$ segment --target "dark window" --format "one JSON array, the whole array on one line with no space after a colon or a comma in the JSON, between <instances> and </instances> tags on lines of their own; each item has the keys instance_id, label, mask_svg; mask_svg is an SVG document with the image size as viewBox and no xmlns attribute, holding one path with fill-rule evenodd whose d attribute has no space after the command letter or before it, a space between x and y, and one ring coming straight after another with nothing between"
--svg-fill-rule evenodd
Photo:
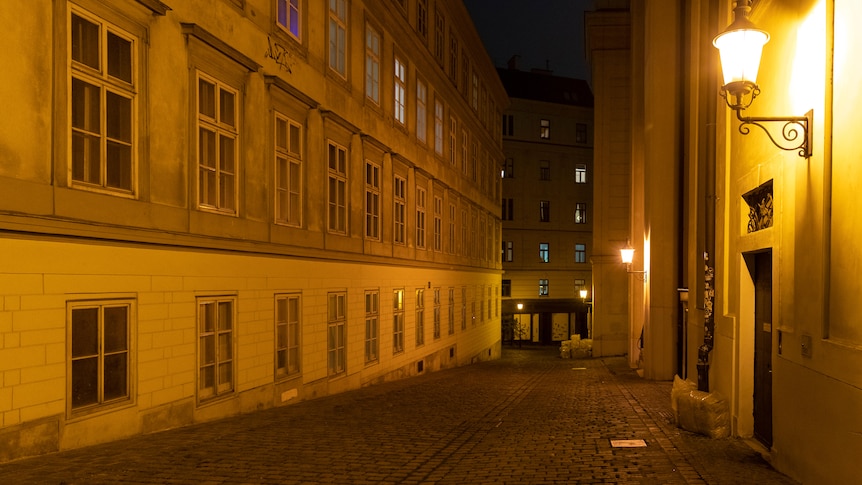
<instances>
[{"instance_id":1,"label":"dark window","mask_svg":"<svg viewBox=\"0 0 862 485\"><path fill-rule=\"evenodd\" d=\"M540 222L550 222L550 213L549 215L550 207L550 201L541 200L540 203Z\"/></svg>"}]
</instances>

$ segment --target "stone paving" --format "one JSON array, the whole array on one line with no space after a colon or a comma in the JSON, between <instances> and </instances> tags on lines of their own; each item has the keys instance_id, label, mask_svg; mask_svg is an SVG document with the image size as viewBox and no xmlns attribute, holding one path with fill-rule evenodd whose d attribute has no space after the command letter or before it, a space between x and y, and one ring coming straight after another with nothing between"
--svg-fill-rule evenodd
<instances>
[{"instance_id":1,"label":"stone paving","mask_svg":"<svg viewBox=\"0 0 862 485\"><path fill-rule=\"evenodd\" d=\"M0 484L96 484L107 483L172 484L377 484L552 484L556 483L703 484L794 484L792 480L773 470L754 450L738 439L713 440L674 427L670 406L671 382L644 381L628 368L623 358L561 359L556 348L505 349L500 360L443 371L268 410L91 447L0 464ZM644 439L646 448L613 448L611 439Z\"/></svg>"}]
</instances>

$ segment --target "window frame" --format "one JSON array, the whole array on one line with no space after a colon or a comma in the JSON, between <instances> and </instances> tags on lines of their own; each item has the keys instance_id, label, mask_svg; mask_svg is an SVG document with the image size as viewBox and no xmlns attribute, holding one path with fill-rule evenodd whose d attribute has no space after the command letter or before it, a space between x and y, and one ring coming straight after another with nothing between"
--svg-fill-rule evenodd
<instances>
[{"instance_id":1,"label":"window frame","mask_svg":"<svg viewBox=\"0 0 862 485\"><path fill-rule=\"evenodd\" d=\"M434 100L434 150L436 155L440 156L444 156L444 129L445 107L443 102L440 97L435 95Z\"/></svg>"},{"instance_id":2,"label":"window frame","mask_svg":"<svg viewBox=\"0 0 862 485\"><path fill-rule=\"evenodd\" d=\"M434 287L433 290L433 339L437 340L441 338L441 302L440 287Z\"/></svg>"},{"instance_id":3,"label":"window frame","mask_svg":"<svg viewBox=\"0 0 862 485\"><path fill-rule=\"evenodd\" d=\"M302 154L303 132L303 125L275 109L274 134L275 181L276 194L275 199L275 223L293 226L301 226L302 222L303 174L303 163ZM278 122L283 122L286 129L283 137L285 144L284 148L279 146L281 135ZM298 148L293 147L292 129L296 129ZM292 175L294 168L296 172L295 181ZM287 215L284 214L286 204Z\"/></svg>"},{"instance_id":4,"label":"window frame","mask_svg":"<svg viewBox=\"0 0 862 485\"><path fill-rule=\"evenodd\" d=\"M370 364L378 362L380 357L379 346L379 327L380 311L379 300L380 294L379 290L365 290L365 363Z\"/></svg>"},{"instance_id":5,"label":"window frame","mask_svg":"<svg viewBox=\"0 0 862 485\"><path fill-rule=\"evenodd\" d=\"M546 200L540 200L540 222L550 222L550 201Z\"/></svg>"},{"instance_id":6,"label":"window frame","mask_svg":"<svg viewBox=\"0 0 862 485\"><path fill-rule=\"evenodd\" d=\"M327 233L346 235L348 231L349 199L349 181L348 177L349 171L349 158L347 148L332 140L328 140L327 147ZM335 153L335 158L333 161L333 153Z\"/></svg>"},{"instance_id":7,"label":"window frame","mask_svg":"<svg viewBox=\"0 0 862 485\"><path fill-rule=\"evenodd\" d=\"M550 254L549 243L541 242L539 245L539 259L541 263L549 263Z\"/></svg>"},{"instance_id":8,"label":"window frame","mask_svg":"<svg viewBox=\"0 0 862 485\"><path fill-rule=\"evenodd\" d=\"M550 140L551 136L550 130L551 130L550 119L540 119L540 139L546 140Z\"/></svg>"},{"instance_id":9,"label":"window frame","mask_svg":"<svg viewBox=\"0 0 862 485\"><path fill-rule=\"evenodd\" d=\"M239 212L240 173L241 133L242 126L241 111L242 103L241 90L228 83L208 74L204 70L197 69L195 75L195 138L196 148L195 152L196 172L196 199L198 209L236 216ZM206 83L213 86L213 113L214 117L201 112L201 83ZM213 165L203 165L202 160L202 137L204 131L213 133L213 148ZM233 98L232 114L234 118L233 126L223 120L224 108L222 101L222 92L229 92ZM222 139L232 140L233 171L223 168L223 154L227 153L222 150ZM214 195L210 196L210 179L215 183ZM229 187L231 194L226 193Z\"/></svg>"},{"instance_id":10,"label":"window frame","mask_svg":"<svg viewBox=\"0 0 862 485\"><path fill-rule=\"evenodd\" d=\"M364 234L366 239L376 240L380 240L381 235L380 226L381 192L381 177L382 171L380 165L375 163L370 160L366 160L365 167L365 225Z\"/></svg>"},{"instance_id":11,"label":"window frame","mask_svg":"<svg viewBox=\"0 0 862 485\"><path fill-rule=\"evenodd\" d=\"M513 241L503 241L503 245L502 250L503 254L502 259L503 262L514 262L514 256Z\"/></svg>"},{"instance_id":12,"label":"window frame","mask_svg":"<svg viewBox=\"0 0 862 485\"><path fill-rule=\"evenodd\" d=\"M393 58L393 117L398 125L406 128L407 120L407 102L406 98L407 78L407 65L400 56L396 54Z\"/></svg>"},{"instance_id":13,"label":"window frame","mask_svg":"<svg viewBox=\"0 0 862 485\"><path fill-rule=\"evenodd\" d=\"M448 335L455 335L455 302L454 287L448 287Z\"/></svg>"},{"instance_id":14,"label":"window frame","mask_svg":"<svg viewBox=\"0 0 862 485\"><path fill-rule=\"evenodd\" d=\"M586 263L586 244L582 243L575 243L575 248L574 263Z\"/></svg>"},{"instance_id":15,"label":"window frame","mask_svg":"<svg viewBox=\"0 0 862 485\"><path fill-rule=\"evenodd\" d=\"M380 106L380 86L382 38L378 30L371 23L366 22L365 43L365 91L366 99L369 99L376 106Z\"/></svg>"},{"instance_id":16,"label":"window frame","mask_svg":"<svg viewBox=\"0 0 862 485\"><path fill-rule=\"evenodd\" d=\"M583 202L579 202L575 204L574 222L577 224L587 224L587 204Z\"/></svg>"},{"instance_id":17,"label":"window frame","mask_svg":"<svg viewBox=\"0 0 862 485\"><path fill-rule=\"evenodd\" d=\"M443 198L435 195L433 198L434 209L433 236L433 250L436 252L442 252L443 248L442 236L443 226L442 220L443 218Z\"/></svg>"},{"instance_id":18,"label":"window frame","mask_svg":"<svg viewBox=\"0 0 862 485\"><path fill-rule=\"evenodd\" d=\"M283 293L274 295L275 305L274 315L275 325L275 353L274 362L276 379L292 378L298 376L301 372L302 367L301 363L302 303L300 293ZM296 309L295 320L291 318L290 302L296 302ZM286 308L282 315L280 302L285 302ZM285 329L282 342L281 329ZM283 352L285 356L282 360L279 354ZM290 362L296 362L292 367Z\"/></svg>"},{"instance_id":19,"label":"window frame","mask_svg":"<svg viewBox=\"0 0 862 485\"><path fill-rule=\"evenodd\" d=\"M415 344L417 348L425 345L425 328L424 324L425 308L424 294L426 289L418 287L415 291L415 318L414 322L415 338Z\"/></svg>"},{"instance_id":20,"label":"window frame","mask_svg":"<svg viewBox=\"0 0 862 485\"><path fill-rule=\"evenodd\" d=\"M198 404L202 404L235 395L236 387L236 344L235 331L237 322L236 307L237 297L225 295L214 295L212 296L201 296L196 299L196 313L197 352L196 393ZM213 362L204 362L203 340L212 336L214 358ZM216 310L213 314L216 318L211 331L207 331L207 325L204 321L208 315L203 309L205 305L215 305ZM220 309L222 304L228 304L229 328L222 328ZM204 367L213 367L213 385L204 387L206 381L202 378ZM224 383L220 382L222 376L221 369L227 362L229 371L228 382ZM226 335L230 341L226 346L222 346L221 339ZM221 354L225 351L230 353L225 357ZM207 394L203 390L210 390Z\"/></svg>"},{"instance_id":21,"label":"window frame","mask_svg":"<svg viewBox=\"0 0 862 485\"><path fill-rule=\"evenodd\" d=\"M538 296L541 297L548 297L549 295L549 279L539 279L539 292Z\"/></svg>"},{"instance_id":22,"label":"window frame","mask_svg":"<svg viewBox=\"0 0 862 485\"><path fill-rule=\"evenodd\" d=\"M347 358L346 348L347 340L347 291L335 291L327 293L327 374L330 378L346 374Z\"/></svg>"},{"instance_id":23,"label":"window frame","mask_svg":"<svg viewBox=\"0 0 862 485\"><path fill-rule=\"evenodd\" d=\"M393 191L393 244L405 245L407 237L406 229L407 203L407 179L397 174L394 176Z\"/></svg>"},{"instance_id":24,"label":"window frame","mask_svg":"<svg viewBox=\"0 0 862 485\"><path fill-rule=\"evenodd\" d=\"M392 346L393 350L393 355L405 352L404 340L405 326L404 292L403 288L393 289L393 342Z\"/></svg>"},{"instance_id":25,"label":"window frame","mask_svg":"<svg viewBox=\"0 0 862 485\"><path fill-rule=\"evenodd\" d=\"M419 249L426 249L427 221L427 190L423 187L417 185L416 190L416 198L415 202L416 216L415 225L416 229L415 240L415 246Z\"/></svg>"},{"instance_id":26,"label":"window frame","mask_svg":"<svg viewBox=\"0 0 862 485\"><path fill-rule=\"evenodd\" d=\"M279 28L291 37L298 42L302 42L302 0L276 0L275 15L274 14L275 21ZM285 23L282 23L281 15L283 11L285 14ZM284 5L284 10L281 9Z\"/></svg>"},{"instance_id":27,"label":"window frame","mask_svg":"<svg viewBox=\"0 0 862 485\"><path fill-rule=\"evenodd\" d=\"M348 28L348 0L330 0L328 8L327 51L327 64L330 70L343 79L347 80L348 44L349 39Z\"/></svg>"},{"instance_id":28,"label":"window frame","mask_svg":"<svg viewBox=\"0 0 862 485\"><path fill-rule=\"evenodd\" d=\"M587 164L576 164L575 169L575 184L587 184Z\"/></svg>"},{"instance_id":29,"label":"window frame","mask_svg":"<svg viewBox=\"0 0 862 485\"><path fill-rule=\"evenodd\" d=\"M416 138L423 144L427 143L427 120L428 108L427 104L428 90L425 82L416 76L416 98L417 102L416 107Z\"/></svg>"},{"instance_id":30,"label":"window frame","mask_svg":"<svg viewBox=\"0 0 862 485\"><path fill-rule=\"evenodd\" d=\"M551 168L549 160L539 160L540 169L539 180L542 181L551 181Z\"/></svg>"}]
</instances>

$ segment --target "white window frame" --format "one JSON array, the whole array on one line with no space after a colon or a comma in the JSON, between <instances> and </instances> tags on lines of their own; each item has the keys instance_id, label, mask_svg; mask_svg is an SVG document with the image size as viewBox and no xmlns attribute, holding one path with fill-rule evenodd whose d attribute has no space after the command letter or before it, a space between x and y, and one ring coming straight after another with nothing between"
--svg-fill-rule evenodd
<instances>
[{"instance_id":1,"label":"white window frame","mask_svg":"<svg viewBox=\"0 0 862 485\"><path fill-rule=\"evenodd\" d=\"M550 140L550 131L551 127L550 124L550 120L546 119L540 119L540 139Z\"/></svg>"},{"instance_id":2,"label":"white window frame","mask_svg":"<svg viewBox=\"0 0 862 485\"><path fill-rule=\"evenodd\" d=\"M587 204L579 202L580 203L576 203L574 218L576 224L587 224Z\"/></svg>"},{"instance_id":3,"label":"white window frame","mask_svg":"<svg viewBox=\"0 0 862 485\"><path fill-rule=\"evenodd\" d=\"M575 263L586 263L586 244L582 243L576 243L575 246L575 258L574 256Z\"/></svg>"},{"instance_id":4,"label":"white window frame","mask_svg":"<svg viewBox=\"0 0 862 485\"><path fill-rule=\"evenodd\" d=\"M197 71L195 87L196 103L196 120L197 198L198 208L236 215L237 211L239 192L240 115L241 98L239 90L201 71ZM201 97L201 87L204 83L213 87L213 110L212 115L202 112ZM223 92L231 96L233 105L228 113L223 97ZM213 137L212 146L202 143L205 133L209 133ZM222 148L227 141L231 144L232 149L228 151ZM233 160L231 165L226 164L226 154Z\"/></svg>"},{"instance_id":5,"label":"white window frame","mask_svg":"<svg viewBox=\"0 0 862 485\"><path fill-rule=\"evenodd\" d=\"M582 184L587 183L587 168L586 164L577 164L575 168L575 183Z\"/></svg>"},{"instance_id":6,"label":"white window frame","mask_svg":"<svg viewBox=\"0 0 862 485\"><path fill-rule=\"evenodd\" d=\"M301 41L301 23L302 17L301 0L276 0L276 22L282 30L298 41Z\"/></svg>"},{"instance_id":7,"label":"white window frame","mask_svg":"<svg viewBox=\"0 0 862 485\"><path fill-rule=\"evenodd\" d=\"M275 343L275 370L277 379L298 375L301 369L300 353L301 325L302 308L301 303L301 296L298 292L290 294L275 294L275 328L276 332Z\"/></svg>"},{"instance_id":8,"label":"white window frame","mask_svg":"<svg viewBox=\"0 0 862 485\"><path fill-rule=\"evenodd\" d=\"M276 111L274 124L275 136L275 183L276 187L275 210L276 223L294 226L300 226L302 222L302 145L303 133L301 124L281 114Z\"/></svg>"},{"instance_id":9,"label":"white window frame","mask_svg":"<svg viewBox=\"0 0 862 485\"><path fill-rule=\"evenodd\" d=\"M550 252L549 247L549 243L543 242L539 244L539 261L542 263L549 263L549 256Z\"/></svg>"},{"instance_id":10,"label":"white window frame","mask_svg":"<svg viewBox=\"0 0 862 485\"><path fill-rule=\"evenodd\" d=\"M377 362L379 358L379 290L365 290L365 360L366 364Z\"/></svg>"},{"instance_id":11,"label":"white window frame","mask_svg":"<svg viewBox=\"0 0 862 485\"><path fill-rule=\"evenodd\" d=\"M540 279L539 282L539 295L540 297L545 296L549 296L549 280L547 279Z\"/></svg>"},{"instance_id":12,"label":"white window frame","mask_svg":"<svg viewBox=\"0 0 862 485\"><path fill-rule=\"evenodd\" d=\"M347 218L348 212L348 168L348 155L347 148L329 140L327 153L328 175L327 196L327 209L328 232L339 234L347 234L348 226Z\"/></svg>"},{"instance_id":13,"label":"white window frame","mask_svg":"<svg viewBox=\"0 0 862 485\"><path fill-rule=\"evenodd\" d=\"M347 27L348 23L347 18L347 0L329 0L328 43L328 64L330 69L336 73L342 78L346 79L347 75L346 65L347 59Z\"/></svg>"},{"instance_id":14,"label":"white window frame","mask_svg":"<svg viewBox=\"0 0 862 485\"><path fill-rule=\"evenodd\" d=\"M233 393L236 387L235 356L235 345L234 330L236 326L236 298L229 296L212 296L197 298L198 367L197 378L197 391L198 401L202 402L222 397ZM203 378L204 374L209 369L212 373L212 384ZM204 342L211 342L212 349ZM223 313L223 305L227 307L227 311ZM211 313L206 310L210 308L214 309ZM206 352L212 351L212 357Z\"/></svg>"},{"instance_id":15,"label":"white window frame","mask_svg":"<svg viewBox=\"0 0 862 485\"><path fill-rule=\"evenodd\" d=\"M407 121L406 116L406 97L407 75L407 68L405 63L397 54L394 58L394 71L393 75L394 79L393 84L394 88L394 104L393 108L395 121L400 125L405 126Z\"/></svg>"}]
</instances>

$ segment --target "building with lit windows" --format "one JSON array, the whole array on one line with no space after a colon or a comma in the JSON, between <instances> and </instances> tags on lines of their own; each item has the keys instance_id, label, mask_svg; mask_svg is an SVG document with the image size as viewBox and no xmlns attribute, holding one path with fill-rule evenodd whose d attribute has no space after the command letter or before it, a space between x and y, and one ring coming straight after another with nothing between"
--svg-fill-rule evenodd
<instances>
[{"instance_id":1,"label":"building with lit windows","mask_svg":"<svg viewBox=\"0 0 862 485\"><path fill-rule=\"evenodd\" d=\"M589 296L581 298L581 289L591 293L592 193L592 116L593 96L588 84L583 80L554 76L551 72L538 70L522 71L518 69L516 56L507 68L497 68L511 102L502 119L503 147L505 158L502 170L502 254L504 274L502 278L503 312L509 339L549 344L569 339L574 333L588 339L590 333L588 325Z\"/></svg>"},{"instance_id":2,"label":"building with lit windows","mask_svg":"<svg viewBox=\"0 0 862 485\"><path fill-rule=\"evenodd\" d=\"M862 442L862 319L856 305L862 287L857 270L862 264L857 196L861 175L857 109L860 99L862 35L856 25L862 16L862 3L850 0L728 0L656 1L600 0L586 18L588 51L592 65L596 105L595 154L597 168L615 162L616 170L596 171L596 201L609 215L596 230L594 326L614 347L632 348L641 334L643 353L630 352L632 366L639 365L647 379L669 379L678 374L726 400L731 435L748 440L780 471L801 483L838 484L858 482ZM768 41L763 46L742 44L743 59L756 61L737 77L732 57L716 48L738 25L746 26L748 40ZM620 249L630 244L635 256L630 266L620 263Z\"/></svg>"},{"instance_id":3,"label":"building with lit windows","mask_svg":"<svg viewBox=\"0 0 862 485\"><path fill-rule=\"evenodd\" d=\"M500 356L500 218L501 114L509 99L461 1L425 0L32 0L0 2L0 18L17 27L0 32L7 63L0 90L6 115L0 124L0 461L97 443L312 398Z\"/></svg>"}]
</instances>

